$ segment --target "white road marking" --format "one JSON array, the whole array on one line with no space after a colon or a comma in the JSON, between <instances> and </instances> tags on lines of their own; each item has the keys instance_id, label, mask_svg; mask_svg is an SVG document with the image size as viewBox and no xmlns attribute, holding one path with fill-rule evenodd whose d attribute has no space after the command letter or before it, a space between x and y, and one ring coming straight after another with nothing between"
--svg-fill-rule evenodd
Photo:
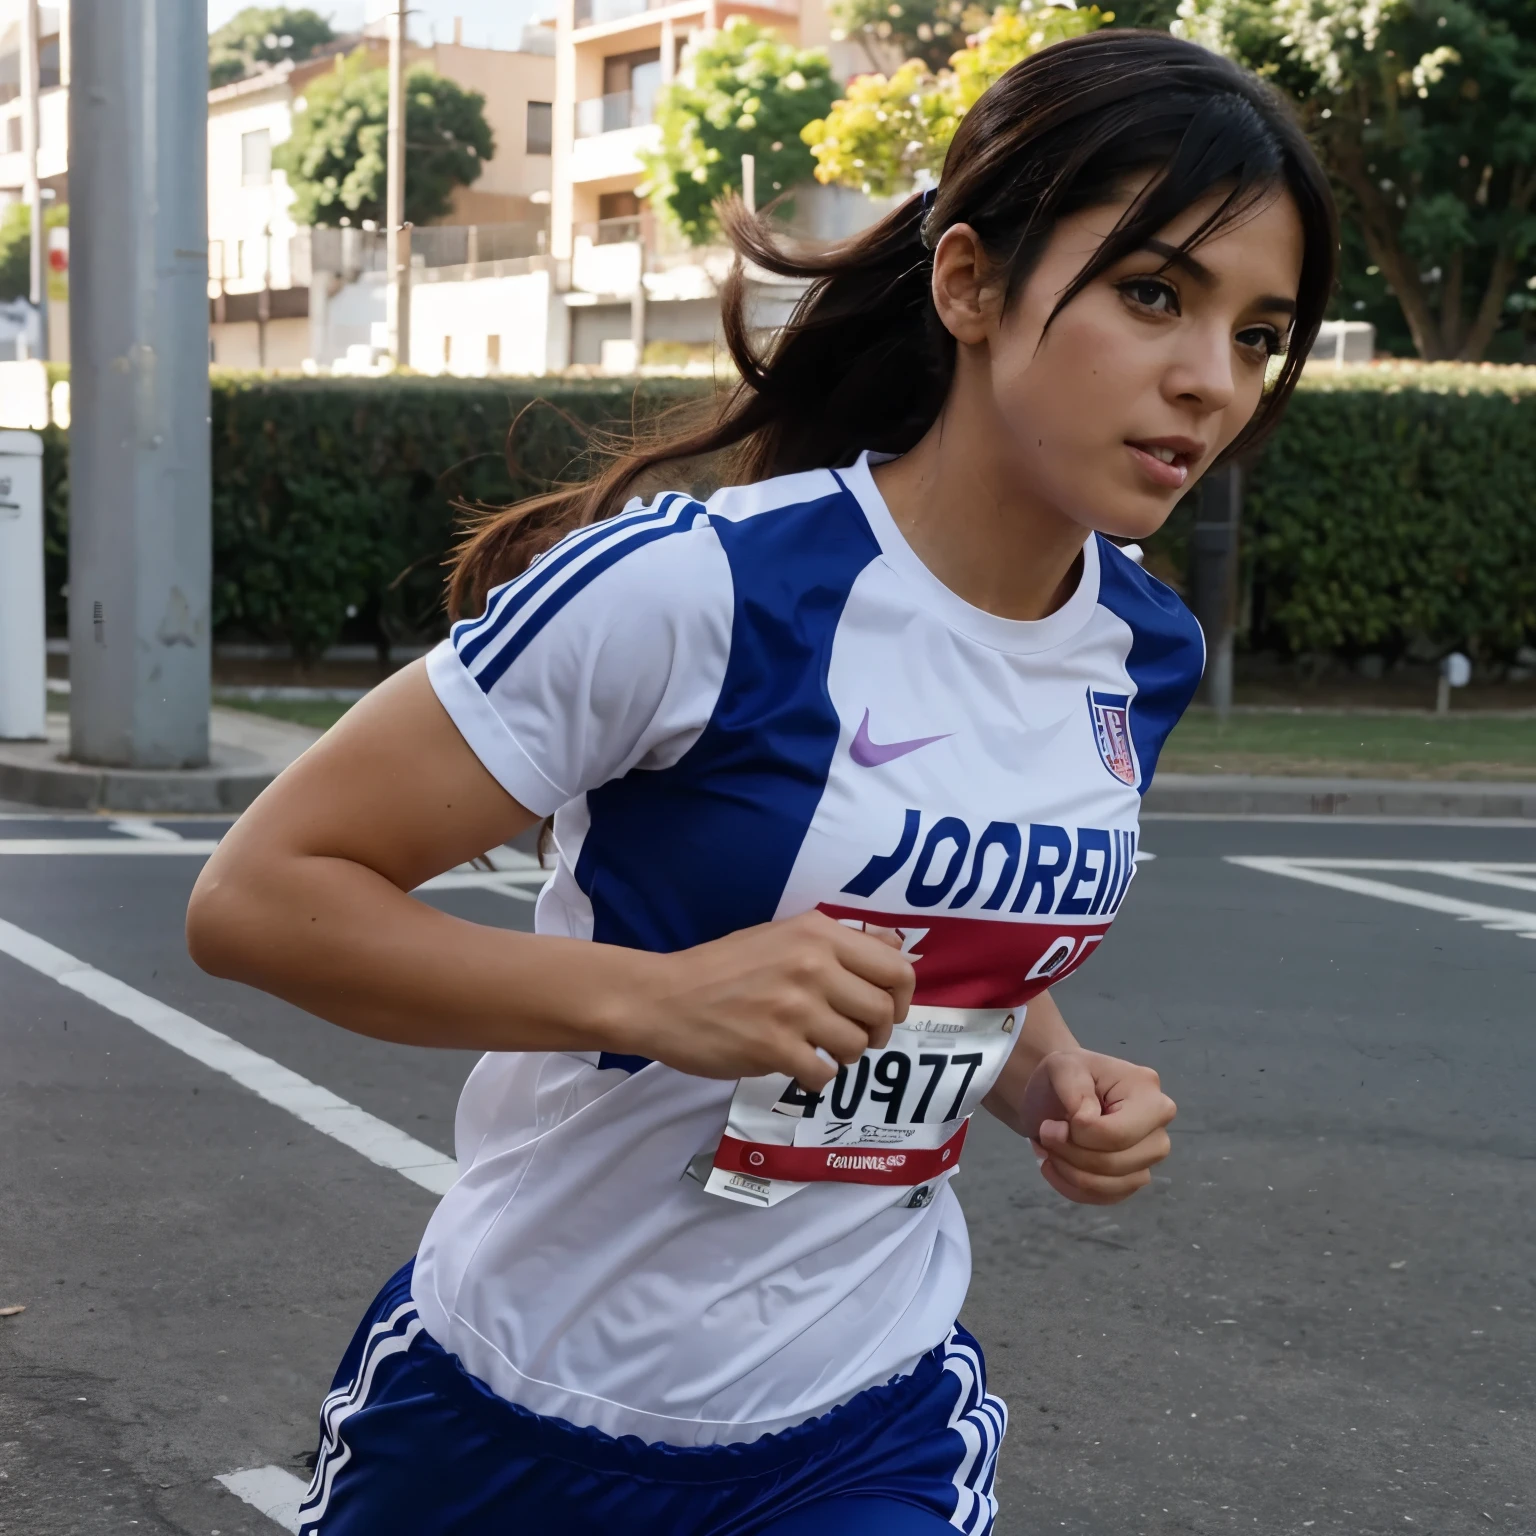
<instances>
[{"instance_id":1,"label":"white road marking","mask_svg":"<svg viewBox=\"0 0 1536 1536\"><path fill-rule=\"evenodd\" d=\"M456 1161L245 1045L152 998L7 921L0 919L0 951L89 999L287 1112L329 1137L437 1195L447 1192L457 1176Z\"/></svg>"},{"instance_id":2,"label":"white road marking","mask_svg":"<svg viewBox=\"0 0 1536 1536\"><path fill-rule=\"evenodd\" d=\"M32 838L0 839L0 856L193 856L206 858L218 847L218 840L184 838L167 830L164 839L140 832L113 838ZM541 868L534 858L515 849L501 848L492 853L492 871L465 864L427 881L416 890L483 889L525 901L536 901L536 891L551 879L554 871Z\"/></svg>"},{"instance_id":3,"label":"white road marking","mask_svg":"<svg viewBox=\"0 0 1536 1536\"><path fill-rule=\"evenodd\" d=\"M1227 856L1225 861L1240 866L1452 916L1495 930L1536 939L1536 911L1496 906L1368 878L1348 872L1353 869L1406 873L1428 873L1493 884L1507 884L1503 878L1485 878L1473 871L1484 868L1490 876L1533 867L1500 865L1476 866L1463 861L1338 860L1258 856Z\"/></svg>"},{"instance_id":4,"label":"white road marking","mask_svg":"<svg viewBox=\"0 0 1536 1536\"><path fill-rule=\"evenodd\" d=\"M217 840L175 838L171 840L152 840L135 836L108 838L66 838L62 839L22 838L0 840L0 855L82 855L101 856L122 855L141 856L168 855L194 855L206 858L218 847Z\"/></svg>"},{"instance_id":5,"label":"white road marking","mask_svg":"<svg viewBox=\"0 0 1536 1536\"><path fill-rule=\"evenodd\" d=\"M530 885L540 888L547 882L552 872L535 870L531 871L488 872L476 870L472 871L452 871L429 880L416 889L423 891L458 889L486 889L509 897L530 901L537 900L536 890L525 889Z\"/></svg>"},{"instance_id":6,"label":"white road marking","mask_svg":"<svg viewBox=\"0 0 1536 1536\"><path fill-rule=\"evenodd\" d=\"M163 842L175 842L181 840L181 834L147 819L139 817L125 817L112 820L109 824L113 830L128 837L146 841Z\"/></svg>"},{"instance_id":7,"label":"white road marking","mask_svg":"<svg viewBox=\"0 0 1536 1536\"><path fill-rule=\"evenodd\" d=\"M1350 871L1372 871L1432 874L1444 878L1526 891L1536 891L1536 863L1517 863L1473 861L1390 860L1318 858L1293 858L1289 862L1302 866Z\"/></svg>"},{"instance_id":8,"label":"white road marking","mask_svg":"<svg viewBox=\"0 0 1536 1536\"><path fill-rule=\"evenodd\" d=\"M231 1492L281 1527L296 1536L300 1529L299 1507L308 1485L291 1473L276 1466L269 1465L220 1475L216 1480Z\"/></svg>"},{"instance_id":9,"label":"white road marking","mask_svg":"<svg viewBox=\"0 0 1536 1536\"><path fill-rule=\"evenodd\" d=\"M29 811L0 811L0 822L32 822L43 821L70 824L90 824L103 825L110 824L108 818L97 812L73 812L60 810ZM180 822L230 823L234 818L228 813L177 812L174 819Z\"/></svg>"}]
</instances>

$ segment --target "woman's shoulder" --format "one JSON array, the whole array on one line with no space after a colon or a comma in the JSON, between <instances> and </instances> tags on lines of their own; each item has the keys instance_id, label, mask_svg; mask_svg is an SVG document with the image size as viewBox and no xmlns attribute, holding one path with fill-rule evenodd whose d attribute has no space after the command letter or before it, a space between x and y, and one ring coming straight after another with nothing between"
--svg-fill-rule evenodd
<instances>
[{"instance_id":1,"label":"woman's shoulder","mask_svg":"<svg viewBox=\"0 0 1536 1536\"><path fill-rule=\"evenodd\" d=\"M1102 606L1110 610L1132 630L1134 652L1157 655L1174 673L1187 674L1198 681L1205 663L1205 638L1199 623L1176 591L1145 569L1143 565L1101 535L1097 536L1100 568L1099 599Z\"/></svg>"},{"instance_id":2,"label":"woman's shoulder","mask_svg":"<svg viewBox=\"0 0 1536 1536\"><path fill-rule=\"evenodd\" d=\"M841 500L850 494L838 472L828 468L818 468L784 474L762 480L730 485L715 490L704 504L708 514L735 524L773 514L786 514L801 509L820 508L830 501Z\"/></svg>"}]
</instances>

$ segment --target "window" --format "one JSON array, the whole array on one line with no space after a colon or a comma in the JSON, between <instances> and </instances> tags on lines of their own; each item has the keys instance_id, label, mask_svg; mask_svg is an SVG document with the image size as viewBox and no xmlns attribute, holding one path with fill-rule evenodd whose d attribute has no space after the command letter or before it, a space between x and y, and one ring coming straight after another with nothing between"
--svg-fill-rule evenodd
<instances>
[{"instance_id":1,"label":"window","mask_svg":"<svg viewBox=\"0 0 1536 1536\"><path fill-rule=\"evenodd\" d=\"M635 64L630 76L631 108L631 121L636 126L650 123L654 118L656 99L661 86L661 67L659 55Z\"/></svg>"},{"instance_id":2,"label":"window","mask_svg":"<svg viewBox=\"0 0 1536 1536\"><path fill-rule=\"evenodd\" d=\"M39 51L40 90L58 86L61 82L60 63L60 39L58 35L42 38Z\"/></svg>"},{"instance_id":3,"label":"window","mask_svg":"<svg viewBox=\"0 0 1536 1536\"><path fill-rule=\"evenodd\" d=\"M639 71L642 83L652 76L647 66L655 65L654 76L659 84L660 50L653 48L621 55L611 56L604 59L604 94L613 94L638 88L634 77Z\"/></svg>"},{"instance_id":4,"label":"window","mask_svg":"<svg viewBox=\"0 0 1536 1536\"><path fill-rule=\"evenodd\" d=\"M638 218L641 210L639 198L633 190L599 194L599 222Z\"/></svg>"},{"instance_id":5,"label":"window","mask_svg":"<svg viewBox=\"0 0 1536 1536\"><path fill-rule=\"evenodd\" d=\"M640 240L642 233L640 200L632 190L600 194L598 201L598 219L595 238L596 244L611 244Z\"/></svg>"},{"instance_id":6,"label":"window","mask_svg":"<svg viewBox=\"0 0 1536 1536\"><path fill-rule=\"evenodd\" d=\"M269 129L260 129L241 134L242 184L250 186L271 184L271 134Z\"/></svg>"},{"instance_id":7,"label":"window","mask_svg":"<svg viewBox=\"0 0 1536 1536\"><path fill-rule=\"evenodd\" d=\"M22 124L20 116L16 115L7 119L5 125L5 148L7 153L20 153L23 147Z\"/></svg>"},{"instance_id":8,"label":"window","mask_svg":"<svg viewBox=\"0 0 1536 1536\"><path fill-rule=\"evenodd\" d=\"M552 102L528 101L526 113L526 152L530 155L552 155Z\"/></svg>"}]
</instances>

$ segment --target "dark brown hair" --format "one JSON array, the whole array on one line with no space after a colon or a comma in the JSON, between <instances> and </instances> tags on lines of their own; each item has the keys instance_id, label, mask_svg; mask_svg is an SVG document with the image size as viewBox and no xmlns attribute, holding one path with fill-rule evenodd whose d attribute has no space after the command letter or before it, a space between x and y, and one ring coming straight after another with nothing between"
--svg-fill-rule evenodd
<instances>
[{"instance_id":1,"label":"dark brown hair","mask_svg":"<svg viewBox=\"0 0 1536 1536\"><path fill-rule=\"evenodd\" d=\"M741 380L687 419L665 418L645 432L605 440L605 462L592 479L475 518L456 552L447 595L451 615L479 613L489 589L511 578L563 534L618 512L638 483L661 467L726 452L727 484L851 462L864 448L898 454L912 447L936 420L952 380L956 344L938 318L931 296L931 250L950 225L969 224L1006 278L1008 302L1025 282L1060 218L1116 199L1134 175L1154 174L1058 303L1050 319L1094 278L1138 249L1179 214L1216 190L1225 192L1220 205L1183 245L1191 249L1277 191L1289 194L1299 213L1305 241L1296 316L1283 366L1230 454L1252 446L1274 428L1321 324L1334 281L1338 225L1328 183L1291 111L1275 91L1233 63L1194 44L1151 31L1103 30L1053 45L1015 66L985 93L959 124L934 194L909 199L857 238L819 251L787 250L768 220L730 201L720 216L739 258L722 294L722 333ZM810 284L788 323L760 350L747 316L745 263Z\"/></svg>"}]
</instances>

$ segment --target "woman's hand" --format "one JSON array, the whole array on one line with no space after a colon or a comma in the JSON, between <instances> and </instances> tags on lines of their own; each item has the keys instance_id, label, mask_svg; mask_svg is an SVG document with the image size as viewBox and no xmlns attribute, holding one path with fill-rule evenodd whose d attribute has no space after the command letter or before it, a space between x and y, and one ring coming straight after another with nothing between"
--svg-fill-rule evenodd
<instances>
[{"instance_id":1,"label":"woman's hand","mask_svg":"<svg viewBox=\"0 0 1536 1536\"><path fill-rule=\"evenodd\" d=\"M914 986L913 964L900 953L897 935L885 929L856 930L813 910L791 919L764 924L671 955L648 957L651 980L629 1011L625 1029L634 1050L696 1077L727 1078L785 1073L813 1092L822 1089L836 1074L838 1063L853 1064L867 1048L886 1045L893 1025L906 1017Z\"/></svg>"},{"instance_id":2,"label":"woman's hand","mask_svg":"<svg viewBox=\"0 0 1536 1536\"><path fill-rule=\"evenodd\" d=\"M1015 1113L1019 1126L1031 1139L1044 1178L1059 1194L1078 1203L1107 1205L1122 1201L1151 1181L1150 1169L1167 1157L1172 1146L1166 1128L1176 1115L1176 1105L1161 1089L1158 1075L1153 1069L1082 1049L1055 1051L1045 1056L1031 1074Z\"/></svg>"}]
</instances>

